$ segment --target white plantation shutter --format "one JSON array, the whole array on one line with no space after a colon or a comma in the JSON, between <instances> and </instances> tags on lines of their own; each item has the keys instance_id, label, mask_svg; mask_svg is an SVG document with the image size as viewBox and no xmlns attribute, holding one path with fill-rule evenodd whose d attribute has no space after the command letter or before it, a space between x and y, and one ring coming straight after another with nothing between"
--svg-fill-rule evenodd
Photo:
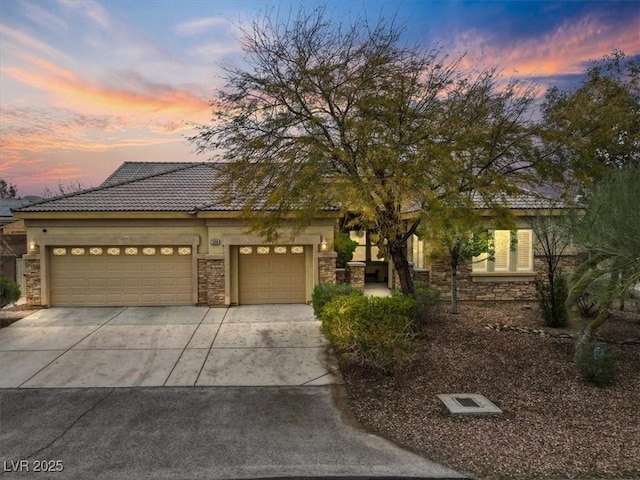
<instances>
[{"instance_id":1,"label":"white plantation shutter","mask_svg":"<svg viewBox=\"0 0 640 480\"><path fill-rule=\"evenodd\" d=\"M475 272L486 272L487 270L487 255L486 253L482 253L482 254L478 256L474 256L472 259L472 271Z\"/></svg>"},{"instance_id":2,"label":"white plantation shutter","mask_svg":"<svg viewBox=\"0 0 640 480\"><path fill-rule=\"evenodd\" d=\"M517 230L517 271L529 271L533 270L533 260L532 237L532 230Z\"/></svg>"},{"instance_id":3,"label":"white plantation shutter","mask_svg":"<svg viewBox=\"0 0 640 480\"><path fill-rule=\"evenodd\" d=\"M508 230L496 230L494 233L494 246L495 250L494 261L494 271L509 271L510 259L511 254L510 249L510 242L511 232Z\"/></svg>"}]
</instances>

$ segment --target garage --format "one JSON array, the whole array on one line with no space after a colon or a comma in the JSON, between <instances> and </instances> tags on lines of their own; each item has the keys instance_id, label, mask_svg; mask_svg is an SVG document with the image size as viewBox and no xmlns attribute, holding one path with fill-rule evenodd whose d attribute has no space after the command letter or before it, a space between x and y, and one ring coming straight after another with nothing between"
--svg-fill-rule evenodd
<instances>
[{"instance_id":1,"label":"garage","mask_svg":"<svg viewBox=\"0 0 640 480\"><path fill-rule=\"evenodd\" d=\"M163 246L70 246L50 248L50 263L51 306L117 306L188 305L192 304L193 280L191 247Z\"/></svg>"},{"instance_id":2,"label":"garage","mask_svg":"<svg viewBox=\"0 0 640 480\"><path fill-rule=\"evenodd\" d=\"M238 250L238 286L238 300L240 304L300 303L306 303L306 287L305 250L303 246L241 246Z\"/></svg>"}]
</instances>

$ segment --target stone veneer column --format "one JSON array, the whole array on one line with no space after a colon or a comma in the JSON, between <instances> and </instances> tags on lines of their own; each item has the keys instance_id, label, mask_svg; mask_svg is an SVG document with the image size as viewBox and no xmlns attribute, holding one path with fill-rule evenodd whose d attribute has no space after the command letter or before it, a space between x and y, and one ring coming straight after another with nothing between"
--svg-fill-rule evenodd
<instances>
[{"instance_id":1,"label":"stone veneer column","mask_svg":"<svg viewBox=\"0 0 640 480\"><path fill-rule=\"evenodd\" d=\"M333 252L326 253L318 253L318 268L319 276L318 280L320 284L330 283L335 285L336 281L336 265L337 253Z\"/></svg>"},{"instance_id":2,"label":"stone veneer column","mask_svg":"<svg viewBox=\"0 0 640 480\"><path fill-rule=\"evenodd\" d=\"M225 264L223 258L209 258L206 260L207 284L207 302L209 306L225 306Z\"/></svg>"},{"instance_id":3,"label":"stone veneer column","mask_svg":"<svg viewBox=\"0 0 640 480\"><path fill-rule=\"evenodd\" d=\"M41 304L41 260L40 255L29 255L31 256L24 255L24 267L26 279L26 292L24 292L26 299L27 305L40 306Z\"/></svg>"},{"instance_id":4,"label":"stone veneer column","mask_svg":"<svg viewBox=\"0 0 640 480\"><path fill-rule=\"evenodd\" d=\"M208 280L207 261L203 258L198 258L197 261L197 282L198 298L197 303L200 305L208 305Z\"/></svg>"},{"instance_id":5,"label":"stone veneer column","mask_svg":"<svg viewBox=\"0 0 640 480\"><path fill-rule=\"evenodd\" d=\"M363 291L365 286L365 270L366 264L363 262L347 262L347 276L351 285Z\"/></svg>"}]
</instances>

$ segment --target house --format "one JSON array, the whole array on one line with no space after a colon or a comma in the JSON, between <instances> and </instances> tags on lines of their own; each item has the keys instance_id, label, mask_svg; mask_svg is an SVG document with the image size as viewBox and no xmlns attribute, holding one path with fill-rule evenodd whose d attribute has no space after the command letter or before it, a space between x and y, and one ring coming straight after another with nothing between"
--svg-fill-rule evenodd
<instances>
[{"instance_id":1,"label":"house","mask_svg":"<svg viewBox=\"0 0 640 480\"><path fill-rule=\"evenodd\" d=\"M336 210L327 209L301 233L295 234L285 226L276 244L248 233L248 224L241 214L241 199L226 203L220 193L220 180L215 163L126 162L98 187L46 200L14 210L16 217L24 221L29 250L24 257L27 302L34 305L61 306L193 305L226 306L234 304L285 303L310 303L314 286L320 283L348 282L363 288L365 282L380 282L392 287L399 284L392 264L379 254L374 232L351 230L348 235L358 243L353 260L346 270L336 270L336 255L333 251L334 232L339 215ZM535 298L534 280L543 272L543 258L536 251L533 232L527 221L537 211L551 207L550 203L531 194L508 200L515 217L515 230L495 230L495 258L461 265L458 276L459 300L531 300ZM415 281L428 281L446 297L450 294L450 272L446 261L431 259L427 245L414 235L407 244Z\"/></svg>"},{"instance_id":2,"label":"house","mask_svg":"<svg viewBox=\"0 0 640 480\"><path fill-rule=\"evenodd\" d=\"M32 196L27 196L23 198L16 198L0 199L0 275L15 281L21 285L21 291L24 291L21 256L27 252L26 230L25 225L23 220L19 220L13 216L12 209L27 205L42 200L40 197Z\"/></svg>"},{"instance_id":3,"label":"house","mask_svg":"<svg viewBox=\"0 0 640 480\"><path fill-rule=\"evenodd\" d=\"M46 200L15 210L13 214L25 222L29 252L24 256L27 304L48 306L211 305L278 303L304 303L310 301L314 286L319 283L335 281L335 255L331 248L337 212L333 211L313 220L303 233L293 235L284 228L276 245L248 233L247 222L241 218L239 204L226 204L220 196L220 180L214 163L194 163L126 162L98 187Z\"/></svg>"}]
</instances>

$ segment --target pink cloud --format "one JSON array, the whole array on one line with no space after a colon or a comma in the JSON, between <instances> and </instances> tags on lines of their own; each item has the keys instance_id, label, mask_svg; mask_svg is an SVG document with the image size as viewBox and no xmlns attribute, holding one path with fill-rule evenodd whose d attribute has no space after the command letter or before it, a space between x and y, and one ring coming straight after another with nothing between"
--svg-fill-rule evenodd
<instances>
[{"instance_id":1,"label":"pink cloud","mask_svg":"<svg viewBox=\"0 0 640 480\"><path fill-rule=\"evenodd\" d=\"M498 64L508 74L514 73L519 76L551 76L561 74L578 74L583 72L586 61L603 57L614 49L621 50L630 55L640 53L640 14L624 26L604 24L597 16L587 16L574 23L565 23L552 32L540 38L530 39L507 45L497 44L496 40L470 31L456 39L456 43L475 46L470 49L464 65L471 66L479 62L485 65Z\"/></svg>"}]
</instances>

